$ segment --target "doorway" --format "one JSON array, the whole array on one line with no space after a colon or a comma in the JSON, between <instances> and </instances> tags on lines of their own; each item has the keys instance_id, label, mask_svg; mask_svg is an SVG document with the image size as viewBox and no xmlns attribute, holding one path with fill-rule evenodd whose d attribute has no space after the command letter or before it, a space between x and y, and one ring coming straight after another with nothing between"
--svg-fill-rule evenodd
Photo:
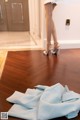
<instances>
[{"instance_id":1,"label":"doorway","mask_svg":"<svg viewBox=\"0 0 80 120\"><path fill-rule=\"evenodd\" d=\"M29 11L28 4L28 0L0 0L0 31L29 31Z\"/></svg>"}]
</instances>

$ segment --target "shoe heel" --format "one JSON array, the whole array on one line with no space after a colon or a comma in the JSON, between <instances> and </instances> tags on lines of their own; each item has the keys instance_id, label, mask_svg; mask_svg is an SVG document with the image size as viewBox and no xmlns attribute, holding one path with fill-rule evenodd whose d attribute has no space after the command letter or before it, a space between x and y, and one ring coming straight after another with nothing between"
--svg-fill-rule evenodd
<instances>
[{"instance_id":1,"label":"shoe heel","mask_svg":"<svg viewBox=\"0 0 80 120\"><path fill-rule=\"evenodd\" d=\"M60 48L56 48L56 49L51 50L51 54L54 55L59 55L60 51Z\"/></svg>"},{"instance_id":2,"label":"shoe heel","mask_svg":"<svg viewBox=\"0 0 80 120\"><path fill-rule=\"evenodd\" d=\"M60 48L58 48L56 52L56 55L59 55L60 51Z\"/></svg>"}]
</instances>

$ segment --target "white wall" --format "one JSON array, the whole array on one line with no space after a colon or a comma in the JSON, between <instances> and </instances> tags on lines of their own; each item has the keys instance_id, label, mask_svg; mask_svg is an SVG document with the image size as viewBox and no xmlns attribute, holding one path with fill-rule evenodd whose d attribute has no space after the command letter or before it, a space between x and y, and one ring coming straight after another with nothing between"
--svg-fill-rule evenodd
<instances>
[{"instance_id":1,"label":"white wall","mask_svg":"<svg viewBox=\"0 0 80 120\"><path fill-rule=\"evenodd\" d=\"M80 13L79 15L80 9L80 0L64 0L58 4L53 13L53 20L54 18L57 34L58 40L61 46L61 48L80 48ZM46 39L45 28L45 19L44 8L43 11L42 20L44 21L42 25L43 37L43 42L44 44ZM69 27L68 27L65 25L66 19L70 19L71 23Z\"/></svg>"},{"instance_id":2,"label":"white wall","mask_svg":"<svg viewBox=\"0 0 80 120\"><path fill-rule=\"evenodd\" d=\"M58 40L60 44L61 48L80 48L80 13L79 15L80 11L80 0L60 0L59 4L57 6L53 12L53 20L54 18L57 34ZM36 36L41 36L42 41L43 45L43 47L44 47L46 39L45 24L45 18L44 3L43 5L44 1L45 0L29 0L29 9L30 25L30 30L31 34L35 35ZM68 28L65 24L66 20L66 19L70 19L71 24L70 25Z\"/></svg>"}]
</instances>

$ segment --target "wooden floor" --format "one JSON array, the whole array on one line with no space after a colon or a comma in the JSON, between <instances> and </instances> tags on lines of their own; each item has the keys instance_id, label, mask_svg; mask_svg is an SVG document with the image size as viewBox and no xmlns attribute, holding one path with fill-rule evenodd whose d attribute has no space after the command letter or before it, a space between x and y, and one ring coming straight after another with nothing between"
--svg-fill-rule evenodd
<instances>
[{"instance_id":1,"label":"wooden floor","mask_svg":"<svg viewBox=\"0 0 80 120\"><path fill-rule=\"evenodd\" d=\"M50 86L56 84L56 83L60 83L63 85L68 85L69 89L74 91L80 93L80 49L75 49L77 50L61 50L60 55L58 56L51 55L48 57L43 55L42 52L43 51L27 51L9 52L7 57L4 69L1 80L0 81L0 112L5 112L9 110L12 105L6 101L6 98L10 96L16 90L21 92L25 92L27 88L32 88L36 85L46 85ZM64 116L63 118L58 118L53 120L67 120ZM18 118L13 118L9 117L9 120L19 120ZM76 118L72 120L80 120L80 115ZM19 119L21 120L23 119Z\"/></svg>"}]
</instances>

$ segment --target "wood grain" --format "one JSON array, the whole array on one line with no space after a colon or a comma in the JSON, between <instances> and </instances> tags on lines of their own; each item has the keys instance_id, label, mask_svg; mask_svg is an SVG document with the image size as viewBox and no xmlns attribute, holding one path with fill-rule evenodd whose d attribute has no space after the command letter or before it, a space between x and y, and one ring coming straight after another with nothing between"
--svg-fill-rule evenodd
<instances>
[{"instance_id":1,"label":"wood grain","mask_svg":"<svg viewBox=\"0 0 80 120\"><path fill-rule=\"evenodd\" d=\"M60 83L63 85L68 85L69 89L74 91L80 93L80 49L72 49L70 50L61 50L60 55L58 56L53 55L49 55L48 57L43 55L42 51L38 50L39 51L28 51L8 52L8 53L4 69L1 80L0 81L0 110L1 112L5 112L9 110L12 105L6 101L6 98L10 96L15 91L25 92L27 88L34 88L35 85L46 85L50 86L56 84L56 83ZM67 120L67 118L63 117L61 118L57 118L53 120ZM18 120L18 118L9 117L9 120ZM78 117L73 119L74 120L80 120L80 114ZM21 118L20 120L22 120Z\"/></svg>"}]
</instances>

